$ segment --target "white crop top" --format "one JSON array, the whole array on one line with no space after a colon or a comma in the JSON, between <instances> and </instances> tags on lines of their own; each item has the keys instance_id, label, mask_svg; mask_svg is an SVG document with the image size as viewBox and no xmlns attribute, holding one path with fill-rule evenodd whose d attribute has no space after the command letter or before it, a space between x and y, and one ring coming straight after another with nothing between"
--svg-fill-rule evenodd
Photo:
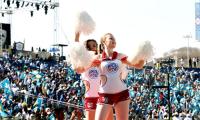
<instances>
[{"instance_id":1,"label":"white crop top","mask_svg":"<svg viewBox=\"0 0 200 120\"><path fill-rule=\"evenodd\" d=\"M106 79L104 84L100 85L99 92L102 93L117 93L127 89L126 85L122 80L122 78L121 73L122 75L124 68L123 70L123 65L121 61L121 58L116 57L116 59L102 60L100 68L101 74L101 78L102 80L104 76L104 79Z\"/></svg>"},{"instance_id":2,"label":"white crop top","mask_svg":"<svg viewBox=\"0 0 200 120\"><path fill-rule=\"evenodd\" d=\"M95 67L92 67L90 68L85 72L81 74L82 80L87 81L85 82L89 83L89 89L86 91L85 96L86 97L98 97L98 93L100 84L100 72L99 68Z\"/></svg>"}]
</instances>

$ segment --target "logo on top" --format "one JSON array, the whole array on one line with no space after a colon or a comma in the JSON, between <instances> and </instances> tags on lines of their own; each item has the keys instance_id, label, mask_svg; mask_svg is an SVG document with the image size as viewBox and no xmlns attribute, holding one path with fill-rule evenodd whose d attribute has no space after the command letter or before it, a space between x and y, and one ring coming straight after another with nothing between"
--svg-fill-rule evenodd
<instances>
[{"instance_id":1,"label":"logo on top","mask_svg":"<svg viewBox=\"0 0 200 120\"><path fill-rule=\"evenodd\" d=\"M118 71L119 67L116 63L112 62L111 64L110 62L107 66L107 71L110 73L114 73Z\"/></svg>"},{"instance_id":2,"label":"logo on top","mask_svg":"<svg viewBox=\"0 0 200 120\"><path fill-rule=\"evenodd\" d=\"M92 69L88 71L90 72L88 74L89 78L94 79L98 77L99 73L96 69Z\"/></svg>"}]
</instances>

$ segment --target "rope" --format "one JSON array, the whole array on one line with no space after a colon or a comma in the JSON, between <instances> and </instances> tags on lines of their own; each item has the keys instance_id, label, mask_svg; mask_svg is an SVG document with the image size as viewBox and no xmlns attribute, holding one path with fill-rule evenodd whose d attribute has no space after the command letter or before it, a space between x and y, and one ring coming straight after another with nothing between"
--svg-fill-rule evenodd
<instances>
[{"instance_id":1,"label":"rope","mask_svg":"<svg viewBox=\"0 0 200 120\"><path fill-rule=\"evenodd\" d=\"M24 93L23 91L17 91L17 93L30 96L30 97L41 98L45 98L49 101L51 101L55 103L61 104L67 106L73 107L79 109L84 109L84 107L79 105L77 105L67 102L60 101L58 100L50 99L47 97L42 96L38 96L31 94Z\"/></svg>"}]
</instances>

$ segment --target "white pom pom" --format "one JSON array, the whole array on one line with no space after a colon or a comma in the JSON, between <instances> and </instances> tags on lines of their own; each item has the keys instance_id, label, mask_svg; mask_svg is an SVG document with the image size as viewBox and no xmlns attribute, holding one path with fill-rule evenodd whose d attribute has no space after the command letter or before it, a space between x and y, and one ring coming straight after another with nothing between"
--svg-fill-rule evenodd
<instances>
[{"instance_id":1,"label":"white pom pom","mask_svg":"<svg viewBox=\"0 0 200 120\"><path fill-rule=\"evenodd\" d=\"M73 69L81 67L85 67L84 68L89 66L91 63L94 57L94 55L89 52L85 47L84 44L78 42L74 42L74 43L70 45L69 50L70 63L72 64Z\"/></svg>"},{"instance_id":2,"label":"white pom pom","mask_svg":"<svg viewBox=\"0 0 200 120\"><path fill-rule=\"evenodd\" d=\"M127 60L131 61L131 63L135 64L139 62L141 60L147 61L147 60L151 59L154 54L153 49L153 47L150 41L145 41L143 42L139 45L137 49L135 49L133 54L127 58L129 59Z\"/></svg>"},{"instance_id":3,"label":"white pom pom","mask_svg":"<svg viewBox=\"0 0 200 120\"><path fill-rule=\"evenodd\" d=\"M94 31L95 27L95 23L91 16L85 11L81 11L83 12L79 12L77 15L77 19L75 25L75 32L79 32L84 34L87 35L88 35Z\"/></svg>"}]
</instances>

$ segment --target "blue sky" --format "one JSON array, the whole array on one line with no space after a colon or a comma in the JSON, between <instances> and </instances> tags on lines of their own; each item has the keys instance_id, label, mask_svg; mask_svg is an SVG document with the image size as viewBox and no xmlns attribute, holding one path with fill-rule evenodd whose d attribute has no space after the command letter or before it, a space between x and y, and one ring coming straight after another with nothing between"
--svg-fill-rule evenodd
<instances>
[{"instance_id":1,"label":"blue sky","mask_svg":"<svg viewBox=\"0 0 200 120\"><path fill-rule=\"evenodd\" d=\"M3 18L0 15L0 21L5 22L12 22L12 41L25 41L25 49L30 50L32 46L45 48L49 48L51 44L58 43L70 43L74 38L74 28L73 26L76 13L81 10L86 10L93 18L96 23L96 29L91 35L87 36L81 35L81 42L89 38L93 38L99 40L101 36L105 33L109 32L113 33L117 40L117 50L126 54L131 53L132 47L136 46L140 41L146 40L150 40L155 48L156 56L160 56L164 52L173 49L188 45L187 40L183 37L189 33L192 37L189 42L189 46L200 47L200 43L195 40L195 28L194 24L195 18L194 8L195 4L195 0L59 0L60 5L57 16L54 18L54 10L49 10L47 15L44 14L44 10L34 11L34 16L30 18L30 14L29 10L15 10L13 15L9 17L8 15ZM57 32L54 31L55 26L57 26Z\"/></svg>"}]
</instances>

